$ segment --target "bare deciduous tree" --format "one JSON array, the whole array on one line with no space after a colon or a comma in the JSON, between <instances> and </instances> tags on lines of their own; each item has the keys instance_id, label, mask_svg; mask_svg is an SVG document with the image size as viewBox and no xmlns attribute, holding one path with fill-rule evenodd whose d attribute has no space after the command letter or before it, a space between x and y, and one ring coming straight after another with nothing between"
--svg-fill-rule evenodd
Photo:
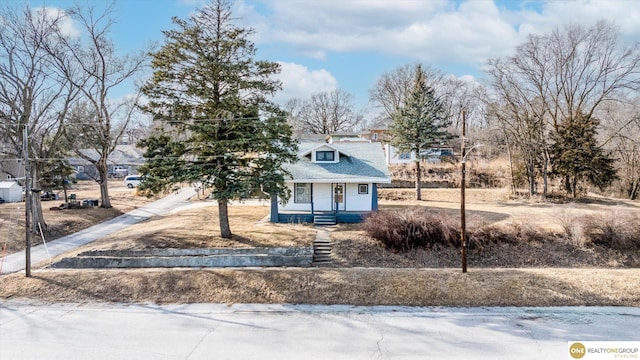
<instances>
[{"instance_id":1,"label":"bare deciduous tree","mask_svg":"<svg viewBox=\"0 0 640 360\"><path fill-rule=\"evenodd\" d=\"M489 103L487 110L492 118L496 120L497 126L504 136L510 158L512 173L512 186L516 185L513 170L514 166L512 154L514 150L518 150L525 167L530 197L536 193L536 180L542 168L543 176L546 180L546 166L540 166L547 163L546 149L547 127L545 121L545 110L541 103L540 97L533 96L536 92L531 90L529 83L518 76L517 69L509 62L498 59L489 61L488 72L490 76L492 89L496 99Z\"/></svg>"},{"instance_id":2,"label":"bare deciduous tree","mask_svg":"<svg viewBox=\"0 0 640 360\"><path fill-rule=\"evenodd\" d=\"M0 143L4 149L3 160L0 164L2 170L17 178L25 177L23 164L18 165L18 159L24 158L24 133L28 135L27 155L29 159L31 172L30 185L32 189L40 189L40 174L50 160L62 156L64 150L60 148L60 140L62 136L62 125L69 107L74 102L79 90L72 82L71 78L54 66L45 49L57 46L56 34L61 32L68 17L65 12L42 8L31 8L27 6L14 7L6 6L1 11L2 26L0 30L0 117L3 121L0 125ZM46 226L44 221L39 197L35 195L32 209L34 210L33 225L35 229Z\"/></svg>"},{"instance_id":3,"label":"bare deciduous tree","mask_svg":"<svg viewBox=\"0 0 640 360\"><path fill-rule=\"evenodd\" d=\"M301 119L301 115L304 105L304 101L300 98L293 98L284 103L283 109L287 114L287 122L290 126L292 130L294 137L299 138L305 133L305 127L303 122Z\"/></svg>"},{"instance_id":4,"label":"bare deciduous tree","mask_svg":"<svg viewBox=\"0 0 640 360\"><path fill-rule=\"evenodd\" d=\"M369 99L372 104L380 110L380 117L379 121L383 124L388 125L401 107L402 107L405 100L414 87L416 70L419 65L425 75L426 84L440 94L441 86L444 81L444 76L440 71L433 68L416 63L402 66L395 69L380 76L376 83L369 93Z\"/></svg>"},{"instance_id":5,"label":"bare deciduous tree","mask_svg":"<svg viewBox=\"0 0 640 360\"><path fill-rule=\"evenodd\" d=\"M314 134L328 134L347 131L353 131L363 121L363 116L354 110L353 95L340 89L338 89L328 92L323 92L312 94L308 100L298 100L290 101L288 107L295 111L289 113L293 115L294 121L299 123L294 128L299 127L304 132Z\"/></svg>"},{"instance_id":6,"label":"bare deciduous tree","mask_svg":"<svg viewBox=\"0 0 640 360\"><path fill-rule=\"evenodd\" d=\"M602 113L605 140L604 143L607 148L612 151L616 158L616 165L618 170L619 182L619 192L625 195L631 200L636 200L640 195L640 99L636 98L635 100L623 103L608 104Z\"/></svg>"},{"instance_id":7,"label":"bare deciduous tree","mask_svg":"<svg viewBox=\"0 0 640 360\"><path fill-rule=\"evenodd\" d=\"M118 55L115 46L109 37L109 33L114 21L113 17L114 3L110 3L103 12L99 12L92 5L86 8L74 7L71 12L73 18L81 28L83 36L73 39L60 34L58 40L66 46L50 53L59 59L58 63L62 66L67 61L72 61L78 68L82 78L71 80L81 89L82 100L90 111L86 113L92 115L73 123L66 133L72 139L77 136L91 136L92 145L98 156L93 157L75 149L77 155L94 164L98 170L101 195L101 207L110 208L111 206L108 190L108 157L112 153L123 134L136 108L137 94L131 98L119 99L111 98L114 89L130 80L143 69L149 57L149 49L145 49L134 55L126 56Z\"/></svg>"},{"instance_id":8,"label":"bare deciduous tree","mask_svg":"<svg viewBox=\"0 0 640 360\"><path fill-rule=\"evenodd\" d=\"M543 154L543 161L535 160L541 158L536 152L545 147L544 139L572 122L597 118L599 110L607 103L622 98L627 91L637 89L640 84L640 46L624 46L618 42L618 29L611 23L601 21L590 27L578 25L569 25L559 28L546 35L532 35L517 48L515 56L490 60L488 70L498 105L494 109L502 111L501 119L509 122L510 134L517 132L522 135L520 139L513 138L513 143L522 150L529 146L534 152L528 155L529 166L538 161L544 174L548 157Z\"/></svg>"}]
</instances>

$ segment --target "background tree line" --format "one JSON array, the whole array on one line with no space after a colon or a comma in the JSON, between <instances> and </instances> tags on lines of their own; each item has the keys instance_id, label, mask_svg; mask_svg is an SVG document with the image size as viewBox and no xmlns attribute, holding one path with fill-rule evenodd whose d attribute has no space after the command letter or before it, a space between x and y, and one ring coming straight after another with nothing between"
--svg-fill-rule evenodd
<instances>
[{"instance_id":1,"label":"background tree line","mask_svg":"<svg viewBox=\"0 0 640 360\"><path fill-rule=\"evenodd\" d=\"M542 183L542 193L547 195L549 178L555 178L561 182L563 190L575 198L590 185L603 190L614 184L631 199L636 199L640 188L639 147L640 103L638 93L640 82L640 46L620 43L618 29L614 24L602 21L588 27L571 24L554 29L551 33L531 35L515 49L515 55L490 59L486 67L487 80L484 84L465 81L444 75L439 71L418 64L403 66L381 76L370 93L371 104L378 109L377 125L390 129L390 142L402 151L412 150L418 154L427 147L436 147L460 134L460 117L463 111L468 115L470 132L463 141L491 145L488 149L500 149L496 154L486 149L485 156L507 156L510 164L512 192L524 181L531 196L540 192L538 183ZM418 103L426 110L435 99L438 107L431 106L431 118L427 119L419 114L408 115L407 108ZM421 90L416 89L416 83L424 83ZM407 126L407 116L415 122ZM422 139L422 146L416 146L417 139ZM519 172L525 174L524 179L518 177ZM415 184L419 190L419 176ZM417 91L423 98L417 100ZM418 161L416 175L420 174Z\"/></svg>"}]
</instances>

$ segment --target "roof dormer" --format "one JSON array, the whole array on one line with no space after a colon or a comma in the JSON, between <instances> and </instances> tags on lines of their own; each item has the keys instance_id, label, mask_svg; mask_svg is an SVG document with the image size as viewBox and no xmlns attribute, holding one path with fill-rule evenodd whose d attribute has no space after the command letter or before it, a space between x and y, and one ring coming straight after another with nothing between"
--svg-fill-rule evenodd
<instances>
[{"instance_id":1,"label":"roof dormer","mask_svg":"<svg viewBox=\"0 0 640 360\"><path fill-rule=\"evenodd\" d=\"M321 144L313 148L307 150L301 153L300 156L306 156L310 158L311 162L316 163L338 163L340 160L340 155L350 156L350 154L340 150L336 147L330 144Z\"/></svg>"}]
</instances>

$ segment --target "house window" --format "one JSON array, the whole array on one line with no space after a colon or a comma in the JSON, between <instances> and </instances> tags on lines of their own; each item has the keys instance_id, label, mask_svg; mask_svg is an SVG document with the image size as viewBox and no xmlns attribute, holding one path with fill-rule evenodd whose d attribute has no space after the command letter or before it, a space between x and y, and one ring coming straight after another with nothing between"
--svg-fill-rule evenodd
<instances>
[{"instance_id":1,"label":"house window","mask_svg":"<svg viewBox=\"0 0 640 360\"><path fill-rule=\"evenodd\" d=\"M311 201L311 183L295 183L294 186L294 202L297 203L310 203Z\"/></svg>"},{"instance_id":2,"label":"house window","mask_svg":"<svg viewBox=\"0 0 640 360\"><path fill-rule=\"evenodd\" d=\"M403 152L405 153L400 153L398 157L401 160L411 160L411 152Z\"/></svg>"},{"instance_id":3,"label":"house window","mask_svg":"<svg viewBox=\"0 0 640 360\"><path fill-rule=\"evenodd\" d=\"M84 171L84 166L77 166L77 172L79 173L83 173Z\"/></svg>"},{"instance_id":4,"label":"house window","mask_svg":"<svg viewBox=\"0 0 640 360\"><path fill-rule=\"evenodd\" d=\"M372 140L378 140L378 133L373 133L372 136Z\"/></svg>"},{"instance_id":5,"label":"house window","mask_svg":"<svg viewBox=\"0 0 640 360\"><path fill-rule=\"evenodd\" d=\"M358 187L358 194L368 194L368 184L359 184Z\"/></svg>"},{"instance_id":6,"label":"house window","mask_svg":"<svg viewBox=\"0 0 640 360\"><path fill-rule=\"evenodd\" d=\"M335 155L334 151L317 151L316 154L316 161L323 162L329 162L334 161L335 157Z\"/></svg>"}]
</instances>

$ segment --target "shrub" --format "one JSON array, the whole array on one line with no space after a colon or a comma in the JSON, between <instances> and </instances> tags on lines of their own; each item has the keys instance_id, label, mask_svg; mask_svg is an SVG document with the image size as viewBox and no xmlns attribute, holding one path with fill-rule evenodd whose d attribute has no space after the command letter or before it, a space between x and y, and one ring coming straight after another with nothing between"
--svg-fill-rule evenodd
<instances>
[{"instance_id":1,"label":"shrub","mask_svg":"<svg viewBox=\"0 0 640 360\"><path fill-rule=\"evenodd\" d=\"M468 248L472 249L477 248L481 248L489 244L514 243L514 238L513 234L506 231L504 227L491 224L488 224L471 230L468 239Z\"/></svg>"},{"instance_id":2,"label":"shrub","mask_svg":"<svg viewBox=\"0 0 640 360\"><path fill-rule=\"evenodd\" d=\"M593 244L619 250L636 250L640 249L640 216L628 212L615 210L605 214L600 214L588 215L584 217L584 236L587 241Z\"/></svg>"},{"instance_id":3,"label":"shrub","mask_svg":"<svg viewBox=\"0 0 640 360\"><path fill-rule=\"evenodd\" d=\"M405 210L395 211L380 211L373 214L366 219L364 223L364 229L369 236L379 241L388 248L397 251L408 251L415 248L429 248L436 244L460 246L460 233L449 218L443 215L435 215L422 208L410 208Z\"/></svg>"},{"instance_id":4,"label":"shrub","mask_svg":"<svg viewBox=\"0 0 640 360\"><path fill-rule=\"evenodd\" d=\"M445 214L434 214L423 208L417 207L395 211L379 211L366 219L363 226L366 233L373 238L379 241L389 249L405 252L417 248L432 248L436 245L460 247L460 225ZM513 244L524 241L536 240L540 241L544 240L544 234L537 229L526 224L517 222L499 225L469 222L467 228L467 249L481 249L492 244Z\"/></svg>"}]
</instances>

